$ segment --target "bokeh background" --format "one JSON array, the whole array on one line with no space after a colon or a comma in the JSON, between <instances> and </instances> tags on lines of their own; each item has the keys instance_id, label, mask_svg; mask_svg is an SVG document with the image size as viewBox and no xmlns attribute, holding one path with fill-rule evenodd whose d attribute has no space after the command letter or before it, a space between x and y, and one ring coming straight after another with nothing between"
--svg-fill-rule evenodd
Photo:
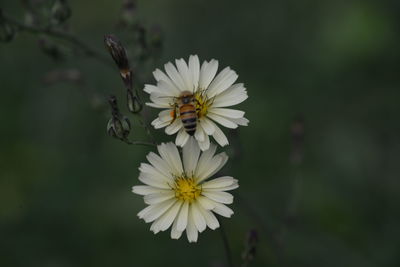
<instances>
[{"instance_id":1,"label":"bokeh background","mask_svg":"<svg viewBox=\"0 0 400 267\"><path fill-rule=\"evenodd\" d=\"M400 1L345 0L233 1L138 0L132 18L160 38L162 45L149 59L142 60L132 33L115 26L121 19L122 1L86 1L70 0L72 15L68 22L71 32L107 56L103 43L103 34L117 33L135 59L139 82L153 82L150 71L173 59L198 54L201 59L218 58L221 67L228 66L236 70L248 89L249 99L238 107L245 111L251 125L230 133L233 145L225 149L233 158L223 170L241 181L233 206L236 214L230 219L222 219L231 247L235 265L240 266L248 230L255 229L258 234L257 254L249 266L400 266L400 180L400 126L399 122L400 78ZM0 76L1 86L0 109L0 266L227 266L220 232L208 230L201 234L197 244L189 244L185 237L177 241L169 239L169 232L153 235L149 230L150 226L137 218L136 213L144 207L141 197L131 194L131 186L137 184L138 167L149 151L148 147L129 146L106 135L106 124L110 116L105 97L115 93L123 106L125 95L117 71L77 52L65 43L46 38L60 46L61 58L55 60L45 53L40 35L20 32L11 43L0 43ZM26 11L20 1L1 1L2 12L26 22ZM79 78L78 83L53 80L54 71L73 70ZM141 140L146 138L135 117L129 115L134 127L131 138ZM172 140L161 132L154 132L159 142ZM149 120L157 113L149 109L147 116ZM304 126L304 143L299 135ZM305 122L293 125L297 117ZM293 161L293 153L300 157ZM298 133L293 141L293 130Z\"/></svg>"}]
</instances>

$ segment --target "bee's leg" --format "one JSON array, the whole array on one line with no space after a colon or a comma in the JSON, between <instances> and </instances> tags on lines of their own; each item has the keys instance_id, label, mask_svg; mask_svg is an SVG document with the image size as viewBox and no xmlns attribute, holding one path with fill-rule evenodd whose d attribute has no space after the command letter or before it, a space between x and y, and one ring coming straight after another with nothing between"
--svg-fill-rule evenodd
<instances>
[{"instance_id":1,"label":"bee's leg","mask_svg":"<svg viewBox=\"0 0 400 267\"><path fill-rule=\"evenodd\" d=\"M174 122L177 117L178 107L178 105L176 104L174 104L170 114L173 119L172 118L171 124Z\"/></svg>"}]
</instances>

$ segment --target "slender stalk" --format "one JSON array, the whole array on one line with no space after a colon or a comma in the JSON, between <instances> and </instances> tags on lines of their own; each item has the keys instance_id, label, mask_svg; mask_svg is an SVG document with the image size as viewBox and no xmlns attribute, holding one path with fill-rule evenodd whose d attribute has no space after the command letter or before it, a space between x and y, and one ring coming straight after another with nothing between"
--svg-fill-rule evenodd
<instances>
[{"instance_id":1,"label":"slender stalk","mask_svg":"<svg viewBox=\"0 0 400 267\"><path fill-rule=\"evenodd\" d=\"M90 46L75 36L66 32L61 31L53 29L49 27L43 28L24 24L10 17L5 14L3 14L4 19L9 23L17 28L18 30L32 33L36 33L43 34L63 40L68 42L82 50L87 56L91 57L108 66L112 66L110 60L103 54Z\"/></svg>"},{"instance_id":2,"label":"slender stalk","mask_svg":"<svg viewBox=\"0 0 400 267\"><path fill-rule=\"evenodd\" d=\"M130 145L141 145L145 146L156 147L156 144L151 142L141 141L133 141L126 139L122 139L120 140Z\"/></svg>"},{"instance_id":3,"label":"slender stalk","mask_svg":"<svg viewBox=\"0 0 400 267\"><path fill-rule=\"evenodd\" d=\"M234 267L234 265L232 259L232 255L229 243L222 223L220 219L219 221L220 227L220 232L224 247L227 261L228 266L230 267Z\"/></svg>"}]
</instances>

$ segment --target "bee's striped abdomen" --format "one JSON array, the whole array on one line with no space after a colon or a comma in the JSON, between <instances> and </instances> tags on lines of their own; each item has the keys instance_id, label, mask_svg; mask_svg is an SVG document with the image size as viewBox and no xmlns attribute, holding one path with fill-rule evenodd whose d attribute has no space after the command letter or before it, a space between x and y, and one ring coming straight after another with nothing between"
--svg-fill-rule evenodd
<instances>
[{"instance_id":1,"label":"bee's striped abdomen","mask_svg":"<svg viewBox=\"0 0 400 267\"><path fill-rule=\"evenodd\" d=\"M186 131L189 135L194 135L194 134L196 130L197 121L197 117L195 105L191 104L185 104L181 106L180 105L179 111L180 113L180 117Z\"/></svg>"}]
</instances>

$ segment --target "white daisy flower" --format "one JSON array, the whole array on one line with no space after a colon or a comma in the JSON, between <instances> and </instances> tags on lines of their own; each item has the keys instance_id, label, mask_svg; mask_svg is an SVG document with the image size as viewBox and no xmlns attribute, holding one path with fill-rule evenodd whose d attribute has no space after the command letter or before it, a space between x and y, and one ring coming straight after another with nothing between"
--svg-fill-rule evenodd
<instances>
[{"instance_id":1,"label":"white daisy flower","mask_svg":"<svg viewBox=\"0 0 400 267\"><path fill-rule=\"evenodd\" d=\"M211 144L210 149L202 153L194 138L190 138L182 150L182 161L176 145L172 143L163 143L157 147L160 156L152 152L146 156L150 164L142 163L139 168L140 172L139 180L146 185L133 186L132 192L144 196L144 201L148 206L138 213L138 217L148 223L152 222L150 230L156 233L167 230L171 226L171 239L179 239L185 230L189 242L197 242L198 233L203 231L208 227L213 230L219 227L219 223L214 213L229 218L234 212L224 204L233 203L233 196L225 191L233 190L238 187L238 181L231 177L225 176L210 180L207 180L224 166L228 158L225 152L215 155L216 145Z\"/></svg>"},{"instance_id":2,"label":"white daisy flower","mask_svg":"<svg viewBox=\"0 0 400 267\"><path fill-rule=\"evenodd\" d=\"M217 76L218 61L213 59L210 62L204 61L201 66L197 55L191 55L187 64L184 59L176 60L176 68L172 63L168 62L165 66L165 73L157 68L153 73L158 85L152 85L146 84L144 89L150 96L151 103L145 103L149 106L164 109L151 124L157 129L165 127L165 132L170 135L177 133L175 144L183 147L192 134L198 142L202 151L209 149L210 144L209 136L212 135L216 142L222 146L228 145L228 141L225 135L219 127L217 123L228 128L236 128L240 125L247 126L249 121L244 117L245 112L238 110L226 108L240 103L248 98L246 89L242 83L234 84L238 77L237 73L226 66Z\"/></svg>"}]
</instances>

